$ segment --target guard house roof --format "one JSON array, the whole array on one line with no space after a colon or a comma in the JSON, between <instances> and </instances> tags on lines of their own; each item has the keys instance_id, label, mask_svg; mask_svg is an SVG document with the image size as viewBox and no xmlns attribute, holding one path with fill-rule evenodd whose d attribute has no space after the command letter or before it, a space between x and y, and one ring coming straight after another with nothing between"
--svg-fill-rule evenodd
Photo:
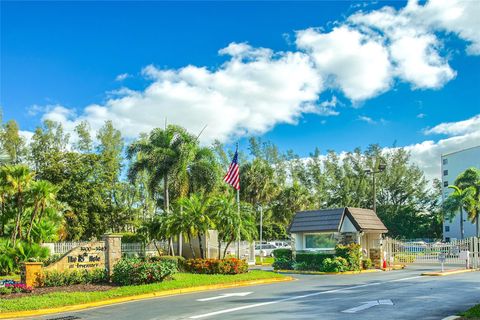
<instances>
[{"instance_id":1,"label":"guard house roof","mask_svg":"<svg viewBox=\"0 0 480 320\"><path fill-rule=\"evenodd\" d=\"M289 233L306 232L339 232L345 217L348 217L349 219L358 231L366 231L386 233L388 230L373 210L369 209L345 207L340 208L305 211L297 212L289 228Z\"/></svg>"}]
</instances>

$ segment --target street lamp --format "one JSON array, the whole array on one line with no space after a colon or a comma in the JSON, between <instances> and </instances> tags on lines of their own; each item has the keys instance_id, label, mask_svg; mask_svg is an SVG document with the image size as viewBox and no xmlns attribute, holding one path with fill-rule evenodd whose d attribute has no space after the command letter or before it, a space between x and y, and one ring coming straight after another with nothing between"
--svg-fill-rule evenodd
<instances>
[{"instance_id":1,"label":"street lamp","mask_svg":"<svg viewBox=\"0 0 480 320\"><path fill-rule=\"evenodd\" d=\"M382 163L380 163L377 168L377 170L365 169L364 172L368 175L370 175L371 174L373 178L373 211L376 212L376 185L375 174L383 172L386 168L386 164Z\"/></svg>"}]
</instances>

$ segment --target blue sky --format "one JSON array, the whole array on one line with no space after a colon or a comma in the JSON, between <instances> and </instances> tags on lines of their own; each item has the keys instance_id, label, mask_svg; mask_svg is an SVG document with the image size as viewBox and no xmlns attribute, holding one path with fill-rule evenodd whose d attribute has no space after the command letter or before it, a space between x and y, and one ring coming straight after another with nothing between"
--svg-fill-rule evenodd
<instances>
[{"instance_id":1,"label":"blue sky","mask_svg":"<svg viewBox=\"0 0 480 320\"><path fill-rule=\"evenodd\" d=\"M478 144L480 121L477 116L480 112L480 29L475 14L480 13L478 1L430 1L419 4L398 1L373 3L340 1L292 2L69 2L5 2L1 1L1 69L0 100L5 120L16 119L27 136L45 118L59 120L70 130L81 120L90 120L93 130L110 118L129 139L156 125L161 126L165 117L196 132L206 124L205 143L217 138L229 143L253 135L272 140L283 150L291 149L305 157L317 147L324 152L331 149L341 152L376 143L388 148L394 144L411 148L420 165L429 163L432 156L452 149ZM229 119L238 116L238 123Z\"/></svg>"}]
</instances>

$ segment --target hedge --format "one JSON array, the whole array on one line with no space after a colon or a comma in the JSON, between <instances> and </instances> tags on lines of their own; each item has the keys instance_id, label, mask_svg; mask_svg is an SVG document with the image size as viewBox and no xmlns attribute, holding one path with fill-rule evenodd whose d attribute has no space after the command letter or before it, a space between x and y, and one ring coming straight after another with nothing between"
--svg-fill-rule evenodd
<instances>
[{"instance_id":1,"label":"hedge","mask_svg":"<svg viewBox=\"0 0 480 320\"><path fill-rule=\"evenodd\" d=\"M292 260L292 251L291 249L281 248L279 249L277 249L273 250L273 256L277 259Z\"/></svg>"},{"instance_id":2,"label":"hedge","mask_svg":"<svg viewBox=\"0 0 480 320\"><path fill-rule=\"evenodd\" d=\"M323 261L328 258L333 259L335 254L321 253L299 252L295 256L296 263L293 266L299 268L296 270L324 271L322 269Z\"/></svg>"},{"instance_id":3,"label":"hedge","mask_svg":"<svg viewBox=\"0 0 480 320\"><path fill-rule=\"evenodd\" d=\"M72 285L81 284L93 284L104 283L108 282L108 278L105 269L96 268L91 270L53 271L45 271L37 277L36 282L36 286L41 287L55 287Z\"/></svg>"},{"instance_id":4,"label":"hedge","mask_svg":"<svg viewBox=\"0 0 480 320\"><path fill-rule=\"evenodd\" d=\"M246 273L248 270L248 265L245 260L242 260L234 258L229 258L225 259L189 259L185 261L184 266L185 271L193 273L202 274L237 274Z\"/></svg>"},{"instance_id":5,"label":"hedge","mask_svg":"<svg viewBox=\"0 0 480 320\"><path fill-rule=\"evenodd\" d=\"M177 272L177 265L173 260L154 261L156 262L146 261L134 258L123 258L115 264L113 269L112 280L115 284L122 285L132 285L145 284L163 281L172 275Z\"/></svg>"}]
</instances>

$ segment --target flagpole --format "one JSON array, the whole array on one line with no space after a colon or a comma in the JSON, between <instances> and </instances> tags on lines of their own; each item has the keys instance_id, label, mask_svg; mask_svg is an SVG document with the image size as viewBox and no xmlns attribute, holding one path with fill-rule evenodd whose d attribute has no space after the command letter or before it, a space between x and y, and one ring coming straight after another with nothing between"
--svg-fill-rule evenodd
<instances>
[{"instance_id":1,"label":"flagpole","mask_svg":"<svg viewBox=\"0 0 480 320\"><path fill-rule=\"evenodd\" d=\"M240 259L240 228L241 227L237 228L237 258ZM237 203L238 213L239 223L241 223L240 218L241 220L240 207L240 196L239 189L237 189Z\"/></svg>"}]
</instances>

